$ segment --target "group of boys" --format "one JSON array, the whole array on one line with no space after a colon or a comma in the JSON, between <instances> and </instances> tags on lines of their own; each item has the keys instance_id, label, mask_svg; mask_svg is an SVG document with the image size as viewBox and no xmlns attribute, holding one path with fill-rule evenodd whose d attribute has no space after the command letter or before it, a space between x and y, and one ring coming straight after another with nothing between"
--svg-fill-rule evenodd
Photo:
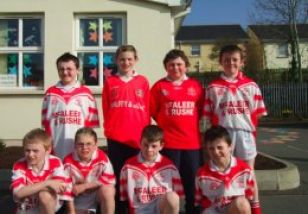
<instances>
[{"instance_id":1,"label":"group of boys","mask_svg":"<svg viewBox=\"0 0 308 214\"><path fill-rule=\"evenodd\" d=\"M258 117L266 115L266 111L260 91L257 85L240 71L243 64L243 57L241 49L233 45L222 47L219 59L224 71L220 78L214 81L206 88L205 99L190 101L191 97L201 97L205 95L195 81L187 81L186 68L177 73L177 66L188 67L185 56L180 50L172 50L167 55L168 62L163 61L169 75L155 84L151 91L150 113L158 125L147 125L142 129L140 144L140 152L127 159L123 167L114 174L113 163L97 146L97 137L92 128L79 128L83 127L98 127L99 121L95 100L89 89L76 82L76 77L79 71L79 60L68 52L57 59L58 72L61 82L47 90L43 103L42 121L45 131L38 129L33 130L24 137L23 142L25 157L17 162L13 169L12 186L14 198L18 203L18 213L55 213L61 206L61 201L66 200L67 213L88 213L96 208L97 202L102 213L115 213L115 195L119 193L119 200L128 202L129 213L179 213L181 199L186 198L186 213L262 213L259 204L257 184L253 170L256 155L255 134ZM201 167L201 141L199 134L199 119L194 111L203 111L203 115L209 128L204 135L205 148L210 160ZM172 82L176 94L170 94L169 82ZM55 127L50 126L49 120L58 121ZM52 144L49 136L53 136L53 141L62 143ZM180 116L175 120L168 120L173 116ZM119 192L114 186L118 180ZM54 138L61 135L63 139ZM175 139L175 133L180 133ZM198 109L200 105L205 108Z\"/></svg>"}]
</instances>

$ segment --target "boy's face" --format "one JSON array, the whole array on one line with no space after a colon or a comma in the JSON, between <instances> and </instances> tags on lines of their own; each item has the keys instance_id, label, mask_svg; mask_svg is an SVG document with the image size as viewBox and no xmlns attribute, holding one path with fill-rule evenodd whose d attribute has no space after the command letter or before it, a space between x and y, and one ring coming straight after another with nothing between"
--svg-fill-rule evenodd
<instances>
[{"instance_id":1,"label":"boy's face","mask_svg":"<svg viewBox=\"0 0 308 214\"><path fill-rule=\"evenodd\" d=\"M94 137L90 135L86 134L81 134L77 139L77 140L75 143L75 149L78 156L81 161L89 162L91 159L93 154L97 148L97 142L96 142Z\"/></svg>"},{"instance_id":2,"label":"boy's face","mask_svg":"<svg viewBox=\"0 0 308 214\"><path fill-rule=\"evenodd\" d=\"M161 151L163 147L163 146L161 141L150 142L149 143L147 139L143 138L142 137L141 144L141 153L143 158L147 161L154 161L157 156L160 150Z\"/></svg>"},{"instance_id":3,"label":"boy's face","mask_svg":"<svg viewBox=\"0 0 308 214\"><path fill-rule=\"evenodd\" d=\"M206 149L211 160L216 164L222 164L227 163L230 161L231 153L231 147L222 137L221 139L217 139L212 142L208 142L206 145Z\"/></svg>"},{"instance_id":4,"label":"boy's face","mask_svg":"<svg viewBox=\"0 0 308 214\"><path fill-rule=\"evenodd\" d=\"M60 61L57 66L58 72L59 77L63 85L72 85L76 82L79 71L76 67L74 61L69 60L71 61L64 62L66 61Z\"/></svg>"},{"instance_id":5,"label":"boy's face","mask_svg":"<svg viewBox=\"0 0 308 214\"><path fill-rule=\"evenodd\" d=\"M174 81L181 80L184 76L187 70L187 68L184 60L180 57L176 58L172 60L169 60L165 65L168 76L168 77Z\"/></svg>"},{"instance_id":6,"label":"boy's face","mask_svg":"<svg viewBox=\"0 0 308 214\"><path fill-rule=\"evenodd\" d=\"M117 65L120 70L121 73L124 74L128 74L128 73L133 71L134 69L134 67L137 61L137 59L134 52L130 51L124 51L126 52L121 52L118 56L116 60Z\"/></svg>"},{"instance_id":7,"label":"boy's face","mask_svg":"<svg viewBox=\"0 0 308 214\"><path fill-rule=\"evenodd\" d=\"M29 143L24 146L24 152L27 163L32 167L37 168L41 168L43 165L45 160L45 156L50 153L50 151L45 149L44 144L43 142L36 142L32 143ZM37 141L39 141L38 139Z\"/></svg>"},{"instance_id":8,"label":"boy's face","mask_svg":"<svg viewBox=\"0 0 308 214\"><path fill-rule=\"evenodd\" d=\"M242 68L243 64L243 61L239 52L227 52L223 54L220 60L220 64L222 65L224 72L224 74L228 77L236 77L238 73L238 71Z\"/></svg>"}]
</instances>

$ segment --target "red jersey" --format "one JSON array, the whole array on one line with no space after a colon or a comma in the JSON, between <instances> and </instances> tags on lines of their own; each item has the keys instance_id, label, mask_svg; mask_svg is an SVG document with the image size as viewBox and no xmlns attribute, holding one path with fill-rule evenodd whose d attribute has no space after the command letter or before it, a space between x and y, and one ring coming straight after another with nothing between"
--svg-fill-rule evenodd
<instances>
[{"instance_id":1,"label":"red jersey","mask_svg":"<svg viewBox=\"0 0 308 214\"><path fill-rule=\"evenodd\" d=\"M164 131L164 147L168 149L186 149L188 150L199 149L201 145L199 122L201 114L204 97L204 92L199 82L195 80L186 77L181 84L176 84L166 78L164 78L155 83L151 90L150 109L151 115L157 123Z\"/></svg>"},{"instance_id":2,"label":"red jersey","mask_svg":"<svg viewBox=\"0 0 308 214\"><path fill-rule=\"evenodd\" d=\"M129 202L130 209L130 213L134 213L139 208L154 201L158 196L172 191L176 192L180 198L184 198L184 194L180 176L178 171L171 161L167 158L159 154L154 161L150 166L145 164L141 155L141 153L138 155L127 160L121 171L120 180L120 200Z\"/></svg>"},{"instance_id":3,"label":"red jersey","mask_svg":"<svg viewBox=\"0 0 308 214\"><path fill-rule=\"evenodd\" d=\"M95 182L99 183L101 185L115 185L115 177L111 163L105 153L98 148L93 154L90 162L86 164L82 163L75 152L70 154L64 158L64 166L65 170L73 181L73 185L76 184ZM86 210L91 208L95 208L96 198L96 191L93 195L91 191L90 193L84 193L74 198L75 208Z\"/></svg>"},{"instance_id":4,"label":"red jersey","mask_svg":"<svg viewBox=\"0 0 308 214\"><path fill-rule=\"evenodd\" d=\"M104 121L104 133L107 138L111 139L135 148L139 148L141 133L144 127L150 123L149 108L149 84L146 78L136 73L130 81L124 81L117 75L111 76L105 80L103 90L102 101Z\"/></svg>"},{"instance_id":5,"label":"red jersey","mask_svg":"<svg viewBox=\"0 0 308 214\"><path fill-rule=\"evenodd\" d=\"M98 127L99 123L98 112L95 99L92 94L89 88L82 86L78 83L74 86L68 89L59 83L56 85L51 87L46 91L43 102L42 109L42 125L48 133L52 136L53 142L53 152L62 159L68 154L74 151L74 140L76 131L82 127Z\"/></svg>"},{"instance_id":6,"label":"red jersey","mask_svg":"<svg viewBox=\"0 0 308 214\"><path fill-rule=\"evenodd\" d=\"M219 79L218 79L209 84L207 88L205 104L204 109L204 117L210 119L213 125L220 125L226 128L233 129L239 129L252 132L256 131L257 119L261 116L267 115L267 113L264 102L262 97L261 92L257 84L252 80L248 78L240 71L235 81L228 81L223 74Z\"/></svg>"},{"instance_id":7,"label":"red jersey","mask_svg":"<svg viewBox=\"0 0 308 214\"><path fill-rule=\"evenodd\" d=\"M233 157L232 156L231 161L230 168L223 172L219 172L217 168L211 160L199 169L196 177L195 186L195 205L203 207L203 213L220 213L238 196L245 196L249 200L253 199L255 183L253 177L253 173L251 169L245 162Z\"/></svg>"},{"instance_id":8,"label":"red jersey","mask_svg":"<svg viewBox=\"0 0 308 214\"><path fill-rule=\"evenodd\" d=\"M25 186L45 181L51 179L55 179L60 180L67 183L67 188L65 193L61 195L58 195L59 199L64 200L72 200L72 184L70 179L64 171L64 169L60 159L54 156L50 155L46 155L44 165L42 170L37 174L30 165L29 167L25 158L20 159L16 162L13 167L13 171L11 187L14 193L18 192L22 188ZM32 210L38 209L38 195L34 194L25 198L21 201L16 201L18 204L18 209L19 211L23 210L27 210L30 214Z\"/></svg>"}]
</instances>

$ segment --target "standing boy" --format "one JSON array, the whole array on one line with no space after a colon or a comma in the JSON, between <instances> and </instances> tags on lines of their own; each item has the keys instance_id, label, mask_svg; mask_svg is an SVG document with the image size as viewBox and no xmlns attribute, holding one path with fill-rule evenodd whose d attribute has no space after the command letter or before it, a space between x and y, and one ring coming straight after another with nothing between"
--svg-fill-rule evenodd
<instances>
[{"instance_id":1,"label":"standing boy","mask_svg":"<svg viewBox=\"0 0 308 214\"><path fill-rule=\"evenodd\" d=\"M11 186L13 193L14 200L18 203L17 213L30 213L28 214L40 213L53 214L60 208L61 204L60 200L72 200L70 179L65 173L60 159L54 156L50 155L51 147L51 139L45 131L41 129L34 129L25 135L23 139L23 145L25 157L19 160L14 164L13 169L12 182Z\"/></svg>"},{"instance_id":2,"label":"standing boy","mask_svg":"<svg viewBox=\"0 0 308 214\"><path fill-rule=\"evenodd\" d=\"M125 164L121 171L120 182L120 200L124 201L128 201L130 213L142 214L147 213L154 213L175 214L179 214L179 208L180 200L183 196L183 190L180 177L178 171L171 161L159 153L163 147L163 131L158 126L152 125L148 125L143 130L141 140L141 150L138 155L129 159Z\"/></svg>"},{"instance_id":3,"label":"standing boy","mask_svg":"<svg viewBox=\"0 0 308 214\"><path fill-rule=\"evenodd\" d=\"M193 185L196 173L202 162L201 149L201 139L199 127L199 121L201 117L202 108L204 97L204 92L202 87L199 82L186 76L187 69L189 65L188 59L183 51L174 49L168 52L165 57L163 62L168 76L155 83L151 90L150 108L151 116L164 131L164 148L161 153L172 160L178 169L182 179L185 193L186 201L185 207L186 213L194 213L194 196Z\"/></svg>"},{"instance_id":4,"label":"standing boy","mask_svg":"<svg viewBox=\"0 0 308 214\"><path fill-rule=\"evenodd\" d=\"M64 158L64 167L66 171L73 180L73 186L74 202L70 202L66 205L70 211L76 211L76 213L87 213L91 210L96 210L97 204L99 204L101 213L108 214L114 214L115 206L114 195L115 197L115 190L114 186L115 182L115 178L112 166L107 156L104 152L97 148L97 137L96 132L91 128L85 127L80 129L76 132L75 141L75 151Z\"/></svg>"},{"instance_id":5,"label":"standing boy","mask_svg":"<svg viewBox=\"0 0 308 214\"><path fill-rule=\"evenodd\" d=\"M65 53L58 58L56 63L60 80L57 84L48 89L45 94L42 107L42 125L48 133L52 136L53 142L53 153L62 159L74 150L74 138L77 130L82 127L98 127L99 125L98 111L96 106L96 102L89 88L80 84L77 80L77 76L79 73L79 59L75 56L69 53Z\"/></svg>"},{"instance_id":6,"label":"standing boy","mask_svg":"<svg viewBox=\"0 0 308 214\"><path fill-rule=\"evenodd\" d=\"M207 88L204 112L204 117L214 125L220 125L226 128L230 134L232 141L232 148L234 156L245 160L252 169L254 169L255 158L257 154L256 145L256 129L258 118L267 114L267 113L259 87L254 81L246 77L240 70L244 63L243 52L237 45L229 45L221 48L219 60L223 68L223 73L218 79L211 82Z\"/></svg>"},{"instance_id":7,"label":"standing boy","mask_svg":"<svg viewBox=\"0 0 308 214\"><path fill-rule=\"evenodd\" d=\"M196 206L201 206L202 210L202 213L219 214L227 213L230 214L243 214L245 213L260 214L261 210L259 204L253 170L243 161L232 156L231 139L227 130L221 126L213 126L205 132L205 148L210 160L198 170L195 182L195 200Z\"/></svg>"}]
</instances>

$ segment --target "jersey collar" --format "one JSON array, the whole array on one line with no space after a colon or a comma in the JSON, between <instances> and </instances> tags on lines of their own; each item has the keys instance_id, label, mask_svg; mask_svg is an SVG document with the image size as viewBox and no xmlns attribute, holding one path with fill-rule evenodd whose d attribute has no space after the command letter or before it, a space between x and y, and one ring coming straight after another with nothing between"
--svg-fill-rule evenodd
<instances>
[{"instance_id":1,"label":"jersey collar","mask_svg":"<svg viewBox=\"0 0 308 214\"><path fill-rule=\"evenodd\" d=\"M156 158L151 162L154 163L160 162L162 157L160 153L158 153L158 156L157 154ZM145 162L144 158L142 156L140 151L137 157L138 162L143 163Z\"/></svg>"},{"instance_id":2,"label":"jersey collar","mask_svg":"<svg viewBox=\"0 0 308 214\"><path fill-rule=\"evenodd\" d=\"M215 165L215 164L211 159L209 162L209 166L211 171L222 173L222 174L226 174L230 172L231 168L235 166L236 164L236 160L232 155L231 157L231 161L229 167L223 172L219 171L219 169L217 165Z\"/></svg>"},{"instance_id":3,"label":"jersey collar","mask_svg":"<svg viewBox=\"0 0 308 214\"><path fill-rule=\"evenodd\" d=\"M80 87L80 82L78 81L74 82L76 83L72 85L63 85L60 80L56 85L56 87L62 89L66 91L69 91L76 88Z\"/></svg>"},{"instance_id":4,"label":"jersey collar","mask_svg":"<svg viewBox=\"0 0 308 214\"><path fill-rule=\"evenodd\" d=\"M188 77L185 73L183 77L181 80L177 80L175 81L170 78L167 76L166 75L165 79L175 85L180 85L186 80L188 80Z\"/></svg>"},{"instance_id":5,"label":"jersey collar","mask_svg":"<svg viewBox=\"0 0 308 214\"><path fill-rule=\"evenodd\" d=\"M76 152L74 150L73 155L73 159L78 162L79 162L79 164L83 166L87 166L91 164L93 160L97 158L98 154L98 149L96 149L93 153L89 162L90 163L86 163L82 162L81 161Z\"/></svg>"}]
</instances>

